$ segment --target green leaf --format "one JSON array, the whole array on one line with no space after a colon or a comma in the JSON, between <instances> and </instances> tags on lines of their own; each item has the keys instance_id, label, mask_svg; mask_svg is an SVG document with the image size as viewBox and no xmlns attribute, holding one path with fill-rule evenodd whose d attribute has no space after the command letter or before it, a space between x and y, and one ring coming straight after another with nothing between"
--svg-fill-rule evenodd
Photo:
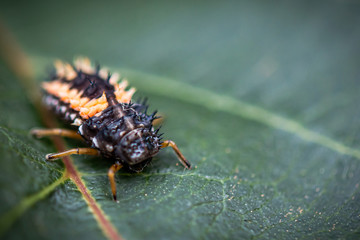
<instances>
[{"instance_id":1,"label":"green leaf","mask_svg":"<svg viewBox=\"0 0 360 240\"><path fill-rule=\"evenodd\" d=\"M46 2L6 3L0 3L0 11L6 24L31 57L39 82L46 77L46 69L54 58L70 60L77 54L86 55L128 78L131 85L138 89L137 96L148 96L152 107L167 115L163 130L167 138L174 140L194 166L191 171L183 170L170 149L163 150L143 173L133 174L122 171L117 175L119 204L112 201L106 172L113 162L99 158L74 157L74 164L100 213L95 213L84 193L79 190L79 183L64 175L65 167L61 162L51 163L45 161L44 155L55 150L50 140L37 140L29 136L29 129L41 126L41 120L14 76L1 61L0 68L0 185L0 236L5 239L31 238L42 239L80 238L95 239L111 238L99 220L99 215L125 239L197 239L252 238L256 239L335 238L357 239L360 234L360 197L359 106L360 97L358 88L360 53L359 43L360 30L358 26L360 5L350 2L285 2L281 4L262 2L209 3L179 2L110 4L62 2ZM67 141L69 147L78 146L76 141Z\"/></svg>"}]
</instances>

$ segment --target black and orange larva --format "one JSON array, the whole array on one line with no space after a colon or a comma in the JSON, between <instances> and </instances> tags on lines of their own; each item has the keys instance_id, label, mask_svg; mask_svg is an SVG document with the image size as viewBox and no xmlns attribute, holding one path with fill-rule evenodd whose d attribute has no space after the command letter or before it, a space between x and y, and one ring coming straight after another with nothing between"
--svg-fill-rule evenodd
<instances>
[{"instance_id":1,"label":"black and orange larva","mask_svg":"<svg viewBox=\"0 0 360 240\"><path fill-rule=\"evenodd\" d=\"M54 135L82 139L91 147L87 148L77 148L62 152L46 155L46 160L52 160L74 154L101 155L105 158L109 158L115 161L108 171L108 175L114 200L116 200L116 188L114 176L119 169L123 167L136 172L140 172L151 161L152 157L158 153L161 148L172 147L181 163L189 170L191 165L181 153L174 142L169 140L163 141L159 129L155 130L153 126L153 121L158 118L155 112L148 116L146 102L136 103L131 101L135 88L126 89L128 84L125 79L118 83L119 74L111 74L105 69L100 69L99 65L94 68L88 58L77 58L72 64L55 61L55 70L49 81L43 83L44 95L44 104L62 119L74 126L78 127L78 131L63 129L34 129L30 132L37 137Z\"/></svg>"}]
</instances>

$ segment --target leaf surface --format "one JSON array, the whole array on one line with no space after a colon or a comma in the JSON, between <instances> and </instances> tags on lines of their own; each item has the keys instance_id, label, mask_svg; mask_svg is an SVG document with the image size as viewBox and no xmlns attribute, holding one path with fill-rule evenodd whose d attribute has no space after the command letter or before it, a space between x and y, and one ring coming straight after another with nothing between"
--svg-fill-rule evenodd
<instances>
[{"instance_id":1,"label":"leaf surface","mask_svg":"<svg viewBox=\"0 0 360 240\"><path fill-rule=\"evenodd\" d=\"M7 3L1 3L0 11L8 25L31 58L40 81L46 77L46 69L54 58L71 60L77 54L86 55L121 73L138 89L137 96L149 96L151 109L157 109L166 115L163 131L166 137L175 141L195 167L190 172L182 169L170 149L163 150L142 174L131 174L121 170L117 176L119 203L112 202L106 171L113 162L99 158L73 157L74 164L88 190L105 217L124 239L185 239L252 238L256 239L283 238L358 238L360 229L359 185L360 181L359 127L359 76L360 48L358 44L360 30L356 26L360 19L358 4L350 2L287 2L277 5L264 2L208 3L130 3L102 4L91 2L84 4L63 1L58 3L38 2L25 3L20 7ZM43 155L56 150L49 140L35 140L27 134L31 128L41 126L41 121L12 73L0 62L0 151L1 157L0 232L5 239L31 238L44 239L76 238L101 239L107 238L74 181L64 177L65 169L61 162L47 163ZM76 141L67 141L69 147L79 146Z\"/></svg>"}]
</instances>

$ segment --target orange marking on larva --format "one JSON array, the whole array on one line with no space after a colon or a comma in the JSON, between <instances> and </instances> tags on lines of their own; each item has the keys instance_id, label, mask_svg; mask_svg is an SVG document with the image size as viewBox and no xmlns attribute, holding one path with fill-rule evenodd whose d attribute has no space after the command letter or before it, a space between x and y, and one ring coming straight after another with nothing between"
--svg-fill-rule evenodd
<instances>
[{"instance_id":1,"label":"orange marking on larva","mask_svg":"<svg viewBox=\"0 0 360 240\"><path fill-rule=\"evenodd\" d=\"M79 97L79 93L78 90L74 89L71 89L69 92L68 100L70 100L68 101L69 103L72 98L73 99L80 98L81 94Z\"/></svg>"},{"instance_id":2,"label":"orange marking on larva","mask_svg":"<svg viewBox=\"0 0 360 240\"><path fill-rule=\"evenodd\" d=\"M73 68L69 63L67 63L64 65L65 69L66 79L69 80L73 80L77 75L77 74Z\"/></svg>"},{"instance_id":3,"label":"orange marking on larva","mask_svg":"<svg viewBox=\"0 0 360 240\"><path fill-rule=\"evenodd\" d=\"M70 89L70 81L74 80L77 76L76 72L70 64L57 60L54 64L57 72L58 80L54 80L50 82L44 82L42 86L48 93L59 98L63 103L69 103L71 108L78 112L83 119L87 119L101 112L107 108L109 104L108 104L106 96L104 91L100 98L90 99L82 96L85 89L80 91L77 89ZM109 83L114 86L114 94L118 102L123 103L128 103L131 101L132 97L135 92L135 88L131 88L127 91L125 90L128 85L127 79L122 81L123 82L117 83L121 75L115 73L109 78ZM93 68L89 59L80 57L75 60L75 66L78 70L88 74L95 74L95 69ZM99 76L104 80L108 78L108 72L105 68L99 69ZM64 77L67 81L63 81Z\"/></svg>"},{"instance_id":4,"label":"orange marking on larva","mask_svg":"<svg viewBox=\"0 0 360 240\"><path fill-rule=\"evenodd\" d=\"M98 113L103 111L104 110L108 107L108 103L106 103L102 104L96 105L88 109L89 110L87 114L86 114L89 117L91 117ZM81 116L85 115L84 113L83 115L81 111L80 114Z\"/></svg>"},{"instance_id":5,"label":"orange marking on larva","mask_svg":"<svg viewBox=\"0 0 360 240\"><path fill-rule=\"evenodd\" d=\"M68 103L69 101L69 94L70 90L69 86L68 86L64 84L63 84L58 91L58 94L61 100L62 101Z\"/></svg>"},{"instance_id":6,"label":"orange marking on larva","mask_svg":"<svg viewBox=\"0 0 360 240\"><path fill-rule=\"evenodd\" d=\"M77 69L80 70L85 73L90 74L94 74L95 72L94 68L91 66L91 62L89 58L83 57L79 57L74 61Z\"/></svg>"},{"instance_id":7,"label":"orange marking on larva","mask_svg":"<svg viewBox=\"0 0 360 240\"><path fill-rule=\"evenodd\" d=\"M88 98L81 98L81 94L79 94L77 90L73 91L74 89L69 91L69 96L62 98L61 100L67 103L70 103L70 107L74 109L74 110L78 110L75 108L77 108L81 105L82 106L86 104L89 100Z\"/></svg>"},{"instance_id":8,"label":"orange marking on larva","mask_svg":"<svg viewBox=\"0 0 360 240\"><path fill-rule=\"evenodd\" d=\"M123 81L117 84L115 82L114 85L116 90L121 89L126 90L124 89L128 86L128 82L125 78Z\"/></svg>"},{"instance_id":9,"label":"orange marking on larva","mask_svg":"<svg viewBox=\"0 0 360 240\"><path fill-rule=\"evenodd\" d=\"M49 93L57 97L62 101L66 103L70 103L70 107L75 110L79 112L80 108L87 104L89 100L90 99L81 97L82 93L83 92L79 92L75 89L70 89L68 84L60 82L59 80L54 80L56 81L48 82L44 82L42 86Z\"/></svg>"},{"instance_id":10,"label":"orange marking on larva","mask_svg":"<svg viewBox=\"0 0 360 240\"><path fill-rule=\"evenodd\" d=\"M61 83L59 80L58 80L50 82L44 83L43 84L43 88L48 92L51 94L60 98L67 97L68 95L69 90L69 86L66 84Z\"/></svg>"},{"instance_id":11,"label":"orange marking on larva","mask_svg":"<svg viewBox=\"0 0 360 240\"><path fill-rule=\"evenodd\" d=\"M106 109L108 107L108 103L106 98L105 91L100 98L89 100L86 104L79 106L73 107L73 109L78 110L82 118L87 119ZM117 90L114 92L117 100L118 101L122 103L129 103L132 98L132 97L135 92L135 88L132 88L127 91L123 90L125 89L120 87L122 86L126 86L127 85L126 81L125 83L121 83L114 86Z\"/></svg>"},{"instance_id":12,"label":"orange marking on larva","mask_svg":"<svg viewBox=\"0 0 360 240\"><path fill-rule=\"evenodd\" d=\"M113 73L109 81L111 85L116 86L120 85L118 83L118 82L120 78L120 75L117 73Z\"/></svg>"},{"instance_id":13,"label":"orange marking on larva","mask_svg":"<svg viewBox=\"0 0 360 240\"><path fill-rule=\"evenodd\" d=\"M132 98L132 97L136 90L135 88L133 88L129 89L126 93L125 91L124 98L127 98L129 102Z\"/></svg>"},{"instance_id":14,"label":"orange marking on larva","mask_svg":"<svg viewBox=\"0 0 360 240\"><path fill-rule=\"evenodd\" d=\"M65 69L62 61L60 60L56 60L54 63L55 68L56 70L57 76L62 77L66 76L65 75Z\"/></svg>"},{"instance_id":15,"label":"orange marking on larva","mask_svg":"<svg viewBox=\"0 0 360 240\"><path fill-rule=\"evenodd\" d=\"M123 80L123 81L117 84L114 84L115 91L114 93L116 97L117 100L122 103L129 103L132 98L132 97L136 90L135 88L132 88L127 91L125 91L125 89L128 85L128 84L127 80Z\"/></svg>"},{"instance_id":16,"label":"orange marking on larva","mask_svg":"<svg viewBox=\"0 0 360 240\"><path fill-rule=\"evenodd\" d=\"M57 81L48 82L44 82L42 85L43 88L49 93L55 96L60 97L67 95L63 92L66 91L67 91L69 87L64 84L63 85L60 81L56 80Z\"/></svg>"},{"instance_id":17,"label":"orange marking on larva","mask_svg":"<svg viewBox=\"0 0 360 240\"><path fill-rule=\"evenodd\" d=\"M70 107L75 110L78 108L80 104L80 100L70 99Z\"/></svg>"},{"instance_id":18,"label":"orange marking on larva","mask_svg":"<svg viewBox=\"0 0 360 240\"><path fill-rule=\"evenodd\" d=\"M102 68L98 71L100 72L98 73L101 78L103 79L107 79L109 71L107 68Z\"/></svg>"},{"instance_id":19,"label":"orange marking on larva","mask_svg":"<svg viewBox=\"0 0 360 240\"><path fill-rule=\"evenodd\" d=\"M102 95L100 98L90 100L87 104L84 105L85 108L91 108L93 106L100 104L107 103L107 101L106 96L104 91Z\"/></svg>"},{"instance_id":20,"label":"orange marking on larva","mask_svg":"<svg viewBox=\"0 0 360 240\"><path fill-rule=\"evenodd\" d=\"M79 111L81 107L82 107L88 103L89 102L89 98L81 97L81 93L80 96L79 96L74 100L70 101L70 107L74 109L75 110ZM75 102L72 102L73 101Z\"/></svg>"},{"instance_id":21,"label":"orange marking on larva","mask_svg":"<svg viewBox=\"0 0 360 240\"><path fill-rule=\"evenodd\" d=\"M87 98L81 98L80 101L79 107L82 107L88 103L89 99Z\"/></svg>"},{"instance_id":22,"label":"orange marking on larva","mask_svg":"<svg viewBox=\"0 0 360 240\"><path fill-rule=\"evenodd\" d=\"M79 108L80 115L85 119L86 119L93 116L98 113L104 110L108 107L108 105L105 93L105 91L100 98L94 99L91 100Z\"/></svg>"},{"instance_id":23,"label":"orange marking on larva","mask_svg":"<svg viewBox=\"0 0 360 240\"><path fill-rule=\"evenodd\" d=\"M58 77L63 78L64 76L67 80L71 80L75 78L77 74L73 68L69 63L63 63L62 61L58 60L57 59L54 63Z\"/></svg>"},{"instance_id":24,"label":"orange marking on larva","mask_svg":"<svg viewBox=\"0 0 360 240\"><path fill-rule=\"evenodd\" d=\"M80 112L81 116L87 118L88 114L90 111L90 109L88 108L80 108Z\"/></svg>"}]
</instances>

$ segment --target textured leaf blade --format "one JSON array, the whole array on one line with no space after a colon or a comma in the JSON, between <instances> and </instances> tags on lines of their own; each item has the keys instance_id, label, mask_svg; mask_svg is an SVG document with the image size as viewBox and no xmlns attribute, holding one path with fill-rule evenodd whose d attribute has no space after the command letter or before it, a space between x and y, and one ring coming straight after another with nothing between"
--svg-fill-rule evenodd
<instances>
[{"instance_id":1,"label":"textured leaf blade","mask_svg":"<svg viewBox=\"0 0 360 240\"><path fill-rule=\"evenodd\" d=\"M176 166L176 158L169 150L163 151L142 174L130 174L122 171L117 178L120 203L115 205L111 200L106 173L111 162L93 158L76 157L75 162L86 185L111 222L126 239L151 238L261 238L356 238L359 231L359 160L357 156L359 101L357 82L359 55L359 47L352 42L359 39L359 32L353 23L358 21L358 5L344 2L294 3L273 6L266 3L247 3L227 4L209 3L205 5L162 3L156 8L139 8L132 5L87 5L62 3L56 8L66 10L68 15L64 21L54 21L62 14L40 10L48 8L47 2L31 3L36 14L30 15L26 4L19 10L23 18L4 12L5 18L25 47L37 55L71 59L79 51L112 67L128 67L137 71L121 70L139 90L137 94L149 96L152 108L156 108L167 115L164 131L167 137L176 141L184 153L197 167L190 171L183 171L182 166ZM2 111L10 113L1 117L2 165L12 173L2 178L2 214L28 196L40 192L59 178L63 170L62 164L46 164L42 157L53 149L49 142L33 140L27 136L27 130L40 124L31 106L18 90L20 86L9 82L15 78L3 68L1 74ZM8 239L26 236L37 238L84 237L98 239L103 235L77 188L69 181L55 189L53 193L30 208L5 232ZM36 60L39 79L44 75L43 70L50 60ZM267 112L262 118L257 110L249 115L239 102ZM10 200L20 173L25 183ZM18 19L26 19L32 24L32 28L24 28ZM44 165L45 174L39 174L36 168ZM18 168L23 162L29 163L30 168ZM89 12L97 13L98 18L89 18ZM26 181L41 182L27 187ZM94 25L108 26L94 31ZM73 222L80 223L74 229ZM15 7L5 6L9 11Z\"/></svg>"}]
</instances>

